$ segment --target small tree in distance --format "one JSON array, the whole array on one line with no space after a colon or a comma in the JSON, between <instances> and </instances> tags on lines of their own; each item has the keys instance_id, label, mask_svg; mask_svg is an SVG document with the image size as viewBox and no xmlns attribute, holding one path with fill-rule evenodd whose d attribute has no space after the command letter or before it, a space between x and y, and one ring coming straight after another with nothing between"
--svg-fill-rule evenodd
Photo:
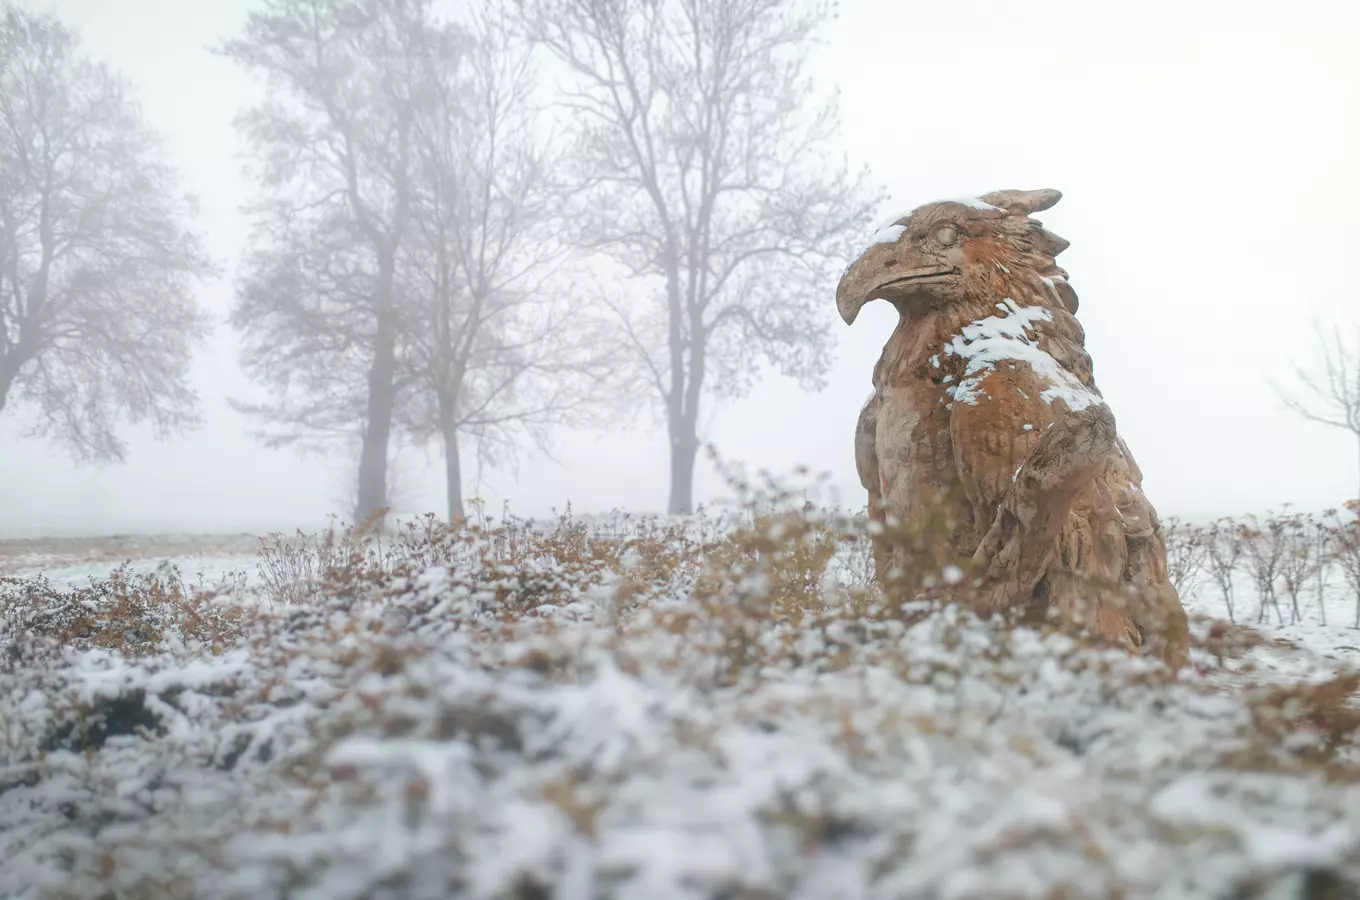
<instances>
[{"instance_id":1,"label":"small tree in distance","mask_svg":"<svg viewBox=\"0 0 1360 900\"><path fill-rule=\"evenodd\" d=\"M1310 421L1347 431L1355 438L1360 452L1360 329L1356 334L1355 342L1347 345L1338 326L1333 326L1329 334L1316 325L1317 349L1311 368L1294 365L1293 369L1299 385L1298 394L1275 388L1288 408Z\"/></svg>"},{"instance_id":2,"label":"small tree in distance","mask_svg":"<svg viewBox=\"0 0 1360 900\"><path fill-rule=\"evenodd\" d=\"M178 191L174 171L164 162L158 138L147 127L127 84L104 66L83 56L76 36L51 15L32 14L8 5L0 7L0 411L19 404L37 412L30 433L55 438L83 462L122 461L127 449L115 430L120 423L148 422L160 438L197 425L197 398L186 382L194 348L208 335L208 319L191 294L195 281L215 272L196 235L185 227L195 210L191 199Z\"/></svg>"},{"instance_id":3,"label":"small tree in distance","mask_svg":"<svg viewBox=\"0 0 1360 900\"><path fill-rule=\"evenodd\" d=\"M562 196L549 143L536 135L535 74L529 47L516 40L497 8L479 5L471 9L466 28L445 28L446 40L458 43L463 52L429 56L420 75L424 90L414 129L415 171L412 233L403 274L409 301L411 386L398 413L402 426L418 443L439 439L444 453L448 520L464 519L465 454L472 450L479 464L512 461L525 438L546 453L549 426L581 424L604 407L598 388L611 372L614 353L560 275L569 248L562 239Z\"/></svg>"}]
</instances>

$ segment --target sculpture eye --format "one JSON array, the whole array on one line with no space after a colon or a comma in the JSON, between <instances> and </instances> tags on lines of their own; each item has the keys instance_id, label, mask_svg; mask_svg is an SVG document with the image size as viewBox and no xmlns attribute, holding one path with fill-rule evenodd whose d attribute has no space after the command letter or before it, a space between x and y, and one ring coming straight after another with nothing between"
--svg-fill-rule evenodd
<instances>
[{"instance_id":1,"label":"sculpture eye","mask_svg":"<svg viewBox=\"0 0 1360 900\"><path fill-rule=\"evenodd\" d=\"M935 234L935 238L939 244L947 247L953 245L957 238L957 233L954 228L946 226L938 230Z\"/></svg>"}]
</instances>

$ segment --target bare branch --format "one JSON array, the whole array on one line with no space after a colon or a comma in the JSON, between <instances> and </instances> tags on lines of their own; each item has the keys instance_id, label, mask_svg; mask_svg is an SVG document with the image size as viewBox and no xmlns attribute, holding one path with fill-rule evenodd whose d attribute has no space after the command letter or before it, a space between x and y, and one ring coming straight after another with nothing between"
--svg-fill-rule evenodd
<instances>
[{"instance_id":1,"label":"bare branch","mask_svg":"<svg viewBox=\"0 0 1360 900\"><path fill-rule=\"evenodd\" d=\"M1332 326L1329 333L1316 321L1314 326L1317 342L1316 357L1311 371L1297 365L1292 366L1299 388L1299 393L1287 391L1276 385L1272 385L1286 407L1307 420L1330 427L1344 429L1360 440L1360 330L1356 333L1354 342L1348 344L1337 326Z\"/></svg>"}]
</instances>

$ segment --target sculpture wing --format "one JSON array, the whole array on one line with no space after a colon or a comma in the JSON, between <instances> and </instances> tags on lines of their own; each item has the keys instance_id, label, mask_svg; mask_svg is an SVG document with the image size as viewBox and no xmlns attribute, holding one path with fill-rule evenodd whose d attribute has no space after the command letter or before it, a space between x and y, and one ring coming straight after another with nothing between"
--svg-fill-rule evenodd
<instances>
[{"instance_id":1,"label":"sculpture wing","mask_svg":"<svg viewBox=\"0 0 1360 900\"><path fill-rule=\"evenodd\" d=\"M1110 498L1123 540L1122 570L1119 574L1127 590L1131 615L1142 634L1145 652L1159 656L1175 669L1188 662L1188 619L1175 587L1168 578L1165 539L1156 512L1142 488L1142 474L1127 445L1120 439L1102 484L1102 493Z\"/></svg>"},{"instance_id":2,"label":"sculpture wing","mask_svg":"<svg viewBox=\"0 0 1360 900\"><path fill-rule=\"evenodd\" d=\"M870 520L882 524L884 519L881 478L876 442L878 415L881 399L876 390L863 407L856 425L854 448L855 463L859 480L868 493L868 515ZM885 585L891 562L888 546L881 533L872 535L872 547L876 577L880 585Z\"/></svg>"},{"instance_id":3,"label":"sculpture wing","mask_svg":"<svg viewBox=\"0 0 1360 900\"><path fill-rule=\"evenodd\" d=\"M876 391L863 406L857 422L854 443L854 455L857 473L862 486L870 493L871 498L880 494L879 469L875 443L879 398Z\"/></svg>"},{"instance_id":4,"label":"sculpture wing","mask_svg":"<svg viewBox=\"0 0 1360 900\"><path fill-rule=\"evenodd\" d=\"M1113 417L1107 405L1095 398L1050 401L1054 381L1026 361L1003 362L975 379L968 398L955 401L951 415L951 435L956 465L978 523L990 523L975 550L974 561L983 578L980 601L987 608L999 608L1036 601L1059 605L1068 620L1078 619L1103 637L1138 648L1143 636L1119 587L1127 560L1125 524L1109 489L1113 464L1122 458Z\"/></svg>"},{"instance_id":5,"label":"sculpture wing","mask_svg":"<svg viewBox=\"0 0 1360 900\"><path fill-rule=\"evenodd\" d=\"M1027 363L1007 361L984 373L965 379L955 394L950 419L950 435L956 469L980 535L974 561L989 573L989 579L1014 583L1014 590L1005 593L1028 594L1042 576L1053 556L1034 529L1041 525L1052 526L1052 522L1019 521L1016 517L1024 514L1018 495L1023 485L1029 485L1037 473L1023 471L1042 439L1047 438L1053 417L1041 398L1045 385ZM1002 559L1001 552L1006 537L1020 537L1023 531L1025 544L1034 544L1034 552L1023 552L1024 559ZM995 606L1002 606L1018 598L995 596ZM1009 518L1004 526L997 524L1004 511ZM1010 553L1019 552L1019 546L1011 546ZM1023 574L1014 570L1017 565L1025 570Z\"/></svg>"},{"instance_id":6,"label":"sculpture wing","mask_svg":"<svg viewBox=\"0 0 1360 900\"><path fill-rule=\"evenodd\" d=\"M1052 415L1042 408L1040 396L1043 388L1028 367L1004 365L979 379L965 381L965 397L956 392L950 419L950 435L956 467L974 514L974 522L990 523L1001 501L1013 484L1017 470L1031 452Z\"/></svg>"}]
</instances>

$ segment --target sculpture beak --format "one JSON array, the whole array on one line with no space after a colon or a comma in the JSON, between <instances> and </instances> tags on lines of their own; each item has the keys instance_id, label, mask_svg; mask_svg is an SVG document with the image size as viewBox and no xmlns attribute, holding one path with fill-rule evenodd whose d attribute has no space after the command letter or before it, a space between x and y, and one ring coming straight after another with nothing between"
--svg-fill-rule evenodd
<instances>
[{"instance_id":1,"label":"sculpture beak","mask_svg":"<svg viewBox=\"0 0 1360 900\"><path fill-rule=\"evenodd\" d=\"M838 285L836 293L836 301L838 312L847 325L852 326L867 298L863 291L859 290L855 279L850 278L855 268L854 263L842 277Z\"/></svg>"},{"instance_id":2,"label":"sculpture beak","mask_svg":"<svg viewBox=\"0 0 1360 900\"><path fill-rule=\"evenodd\" d=\"M929 286L952 280L959 274L958 270L942 263L910 259L913 254L894 244L885 243L872 245L844 273L838 285L836 295L837 308L843 320L848 324L853 324L863 306L872 299L903 300L928 290Z\"/></svg>"}]
</instances>

